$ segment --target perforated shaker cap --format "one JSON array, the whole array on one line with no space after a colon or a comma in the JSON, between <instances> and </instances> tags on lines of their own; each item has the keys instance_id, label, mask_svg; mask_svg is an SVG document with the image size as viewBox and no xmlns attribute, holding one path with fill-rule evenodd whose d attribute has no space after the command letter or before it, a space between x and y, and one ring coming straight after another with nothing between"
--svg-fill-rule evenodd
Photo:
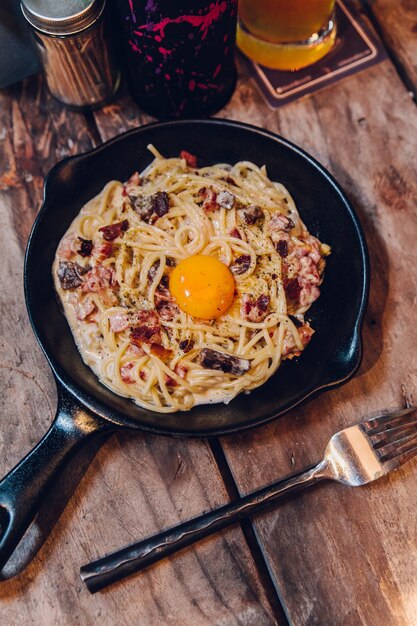
<instances>
[{"instance_id":1,"label":"perforated shaker cap","mask_svg":"<svg viewBox=\"0 0 417 626\"><path fill-rule=\"evenodd\" d=\"M23 14L29 23L34 27L44 33L52 35L68 35L77 33L91 26L100 16L103 11L105 4L105 0L21 0L21 7Z\"/></svg>"}]
</instances>

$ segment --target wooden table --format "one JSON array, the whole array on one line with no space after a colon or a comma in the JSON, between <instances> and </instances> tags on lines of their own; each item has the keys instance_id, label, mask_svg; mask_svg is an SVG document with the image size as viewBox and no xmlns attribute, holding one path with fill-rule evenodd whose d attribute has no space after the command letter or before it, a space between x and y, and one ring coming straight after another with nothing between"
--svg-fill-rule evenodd
<instances>
[{"instance_id":1,"label":"wooden table","mask_svg":"<svg viewBox=\"0 0 417 626\"><path fill-rule=\"evenodd\" d=\"M303 625L384 626L417 624L417 460L387 479L357 490L333 484L318 488L218 535L92 597L79 579L79 566L111 550L215 506L318 461L331 434L375 410L403 405L405 396L417 398L416 320L417 282L416 274L417 110L413 95L417 90L417 3L409 0L369 0L364 11L388 49L388 59L309 98L273 112L267 108L243 67L235 95L219 116L254 123L283 135L311 153L336 176L355 206L365 230L371 255L372 281L369 306L363 330L364 356L360 372L346 386L329 392L268 425L243 434L210 441L176 440L137 433L120 434L79 454L51 492L39 515L6 568L0 586L0 623L5 626L80 624L125 625ZM0 472L4 475L28 450L47 428L55 412L55 385L30 329L23 298L22 272L25 243L42 198L43 178L51 166L63 157L89 149L116 134L149 121L123 92L105 109L87 115L68 112L48 95L40 75L0 92L0 274L1 393Z\"/></svg>"}]
</instances>

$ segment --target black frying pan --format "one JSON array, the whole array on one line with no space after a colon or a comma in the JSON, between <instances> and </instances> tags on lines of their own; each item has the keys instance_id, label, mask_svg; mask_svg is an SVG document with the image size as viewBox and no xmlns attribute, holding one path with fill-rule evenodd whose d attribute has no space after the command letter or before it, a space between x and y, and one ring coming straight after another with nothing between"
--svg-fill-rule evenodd
<instances>
[{"instance_id":1,"label":"black frying pan","mask_svg":"<svg viewBox=\"0 0 417 626\"><path fill-rule=\"evenodd\" d=\"M358 219L339 186L323 167L296 146L264 130L239 123L221 120L171 122L148 125L124 134L88 153L63 160L52 169L45 182L44 203L36 220L27 247L24 280L27 309L34 332L55 376L59 399L56 418L44 438L0 483L0 569L6 562L33 518L50 482L77 447L97 433L122 427L169 435L204 437L234 432L267 422L322 390L346 382L358 369L361 357L360 331L368 294L369 272L366 245ZM153 159L145 147L152 142L165 156L177 156L182 148L197 155L202 163L233 162L243 159L266 165L271 178L283 182L291 192L310 231L332 246L321 296L308 313L316 332L308 348L299 360L284 362L276 375L260 388L247 395L241 395L228 405L220 404L197 407L186 413L162 414L142 409L129 400L116 395L102 385L81 359L66 321L61 312L54 291L51 269L57 244L82 205L101 190L110 179L126 180L134 171L143 169Z\"/></svg>"}]
</instances>

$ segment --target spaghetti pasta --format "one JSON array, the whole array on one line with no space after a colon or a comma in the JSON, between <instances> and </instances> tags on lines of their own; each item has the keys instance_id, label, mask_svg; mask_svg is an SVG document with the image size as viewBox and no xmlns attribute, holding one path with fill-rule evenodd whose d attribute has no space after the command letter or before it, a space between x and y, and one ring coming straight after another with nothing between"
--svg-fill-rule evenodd
<instances>
[{"instance_id":1,"label":"spaghetti pasta","mask_svg":"<svg viewBox=\"0 0 417 626\"><path fill-rule=\"evenodd\" d=\"M276 371L283 359L300 355L314 332L303 315L318 296L329 247L308 232L288 191L282 184L269 180L266 169L247 161L198 167L194 156L184 151L176 158L165 158L152 146L148 146L155 158L143 173L136 173L125 183L110 181L100 194L83 207L60 242L53 266L55 285L81 356L102 382L117 394L131 398L142 407L159 412L185 411L197 404L229 401L242 391L249 391L261 385ZM198 291L191 316L177 294L188 279ZM225 312L218 313L217 293L231 283L233 291ZM207 255L217 259L209 281L200 280ZM195 296L187 291L188 302Z\"/></svg>"}]
</instances>

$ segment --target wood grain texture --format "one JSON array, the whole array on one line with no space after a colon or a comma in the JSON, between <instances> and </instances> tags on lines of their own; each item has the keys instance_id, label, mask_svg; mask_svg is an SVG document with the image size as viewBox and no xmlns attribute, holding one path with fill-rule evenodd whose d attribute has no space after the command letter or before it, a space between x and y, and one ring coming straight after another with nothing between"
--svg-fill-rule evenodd
<instances>
[{"instance_id":1,"label":"wood grain texture","mask_svg":"<svg viewBox=\"0 0 417 626\"><path fill-rule=\"evenodd\" d=\"M371 295L363 332L364 360L358 375L344 387L326 394L271 424L246 434L221 439L239 490L244 493L319 461L331 434L379 409L397 407L404 403L404 392L417 399L417 364L414 356L416 341L415 312L417 288L417 252L414 244L416 233L417 164L415 153L417 135L417 110L390 62L385 62L310 98L282 109L264 121L264 126L282 134L310 152L331 170L352 200L365 230L371 257ZM257 517L256 526L281 591L281 596L292 622L298 626L317 624L321 626L347 625L410 626L417 622L417 588L413 574L417 566L417 525L413 502L417 496L417 460L400 471L378 483L355 490L332 484L293 499L277 509ZM240 119L250 121L242 106Z\"/></svg>"},{"instance_id":2,"label":"wood grain texture","mask_svg":"<svg viewBox=\"0 0 417 626\"><path fill-rule=\"evenodd\" d=\"M108 551L194 514L201 510L224 502L225 494L214 468L212 457L206 444L201 441L192 446L183 441L123 434L109 440L95 458L37 557L23 573L1 585L2 617L7 623L80 624L95 624L97 619L105 625L122 624L271 624L275 622L249 560L248 551L237 528L219 538L200 544L196 550L186 551L176 557L114 586L105 592L91 596L78 577L79 565ZM54 491L49 501L58 496ZM19 597L24 593L24 604Z\"/></svg>"},{"instance_id":3,"label":"wood grain texture","mask_svg":"<svg viewBox=\"0 0 417 626\"><path fill-rule=\"evenodd\" d=\"M412 0L363 0L365 7L368 7L374 23L406 81L417 98L417 9L416 2Z\"/></svg>"},{"instance_id":4,"label":"wood grain texture","mask_svg":"<svg viewBox=\"0 0 417 626\"><path fill-rule=\"evenodd\" d=\"M67 119L60 106L49 98L45 92L43 82L36 76L17 86L0 92L0 255L1 295L0 308L0 374L2 385L1 401L3 405L1 413L4 425L10 424L10 429L2 428L0 434L1 455L0 461L4 470L13 465L25 448L20 438L27 437L26 447L34 444L40 435L39 426L43 431L50 422L55 407L55 387L48 369L29 327L23 294L23 263L24 249L34 218L42 200L43 176L58 159L92 148L92 142L83 120L77 116ZM19 397L19 411L14 404Z\"/></svg>"},{"instance_id":5,"label":"wood grain texture","mask_svg":"<svg viewBox=\"0 0 417 626\"><path fill-rule=\"evenodd\" d=\"M119 434L77 455L55 488L3 575L18 575L0 583L0 624L157 625L260 625L277 623L239 527L233 528L92 597L78 578L79 565L104 553L226 501L227 493L207 443L182 441L136 434ZM334 173L352 200L368 237L372 266L371 296L364 328L364 360L358 376L344 387L328 393L266 427L221 441L241 494L315 462L333 432L378 409L402 404L405 393L417 399L417 365L414 357L417 254L414 245L416 230L417 165L415 157L417 111L391 63L386 61L309 98L276 111L269 110L241 64L238 89L219 116L242 120L280 133L310 152ZM257 518L256 529L291 620L297 626L392 626L414 626L417 613L417 525L415 511L417 462L412 463L387 480L356 490L334 485L323 486ZM47 95L36 77L0 94L0 350L0 389L2 425L0 432L0 474L4 474L42 435L54 414L55 392L52 377L30 331L21 288L24 245L41 198L43 177L51 165L63 156L88 149L96 142L152 119L140 113L124 90L113 103L94 114L99 136L81 114L67 112ZM371 8L382 22L405 15L417 21L415 2L375 0ZM412 58L414 42L405 37L400 59ZM389 31L402 38L399 27ZM30 565L19 574L23 563Z\"/></svg>"},{"instance_id":6,"label":"wood grain texture","mask_svg":"<svg viewBox=\"0 0 417 626\"><path fill-rule=\"evenodd\" d=\"M121 434L106 441L98 441L89 449L79 453L51 492L37 518L4 571L0 586L1 624L41 624L48 626L59 624L101 624L210 625L277 624L241 531L238 527L179 555L174 561L165 563L93 597L79 579L80 565L124 544L225 502L227 493L208 444L135 434ZM43 178L51 166L62 157L91 148L94 143L83 115L67 112L46 94L42 81L35 78L0 94L0 224L0 273L2 288L0 295L0 332L1 350L0 377L2 426L0 430L0 475L4 475L42 436L54 416L56 399L54 382L29 327L23 296L22 277L24 247L33 219L41 201ZM108 109L100 114L114 132L122 131Z\"/></svg>"},{"instance_id":7,"label":"wood grain texture","mask_svg":"<svg viewBox=\"0 0 417 626\"><path fill-rule=\"evenodd\" d=\"M372 266L372 289L364 331L364 358L362 368L355 380L269 426L244 435L227 438L222 442L241 494L317 461L328 439L333 432L380 408L398 406L404 401L403 392L417 393L417 369L410 357L398 361L398 355L409 355L415 340L410 338L416 289L415 275L410 270L416 260L413 245L415 230L416 165L414 155L417 125L415 108L391 63L387 62L347 80L316 96L274 112L264 106L252 80L241 65L239 86L229 103L218 115L259 125L284 135L311 153L333 172L347 192L360 216L368 239ZM257 529L280 589L289 616L294 624L379 624L412 624L416 612L415 585L410 575L417 563L417 528L407 492L416 495L413 480L417 464L414 463L383 483L355 491L332 485L292 501L277 511L263 515L257 521ZM116 120L121 111L113 109ZM97 119L100 128L107 122ZM410 251L406 257L400 252Z\"/></svg>"}]
</instances>

